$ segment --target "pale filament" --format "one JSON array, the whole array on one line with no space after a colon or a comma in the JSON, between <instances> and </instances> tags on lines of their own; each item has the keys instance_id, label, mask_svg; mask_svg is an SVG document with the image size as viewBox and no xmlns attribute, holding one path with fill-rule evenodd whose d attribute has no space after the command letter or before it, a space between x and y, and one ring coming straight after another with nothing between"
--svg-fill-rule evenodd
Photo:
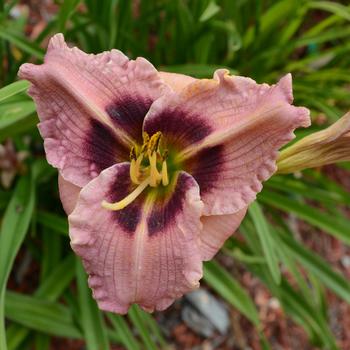
<instances>
[{"instance_id":1,"label":"pale filament","mask_svg":"<svg viewBox=\"0 0 350 350\"><path fill-rule=\"evenodd\" d=\"M141 182L139 179L140 175L140 166L143 159L143 153L141 153L139 157L136 160L134 159L131 160L130 169L130 177L133 183L138 184L142 183Z\"/></svg>"},{"instance_id":2,"label":"pale filament","mask_svg":"<svg viewBox=\"0 0 350 350\"><path fill-rule=\"evenodd\" d=\"M167 186L169 183L168 173L166 160L164 160L162 164L162 169L161 173L162 183L163 186Z\"/></svg>"},{"instance_id":3,"label":"pale filament","mask_svg":"<svg viewBox=\"0 0 350 350\"><path fill-rule=\"evenodd\" d=\"M110 203L104 200L103 200L101 204L103 208L110 210L116 211L120 210L124 208L135 200L147 187L150 183L150 179L149 177L139 184L139 185L136 189L123 199L120 201L114 203Z\"/></svg>"},{"instance_id":4,"label":"pale filament","mask_svg":"<svg viewBox=\"0 0 350 350\"><path fill-rule=\"evenodd\" d=\"M157 187L160 179L161 179L161 176L158 171L156 162L157 160L157 156L156 152L151 153L153 154L148 154L150 166L150 186L153 187Z\"/></svg>"}]
</instances>

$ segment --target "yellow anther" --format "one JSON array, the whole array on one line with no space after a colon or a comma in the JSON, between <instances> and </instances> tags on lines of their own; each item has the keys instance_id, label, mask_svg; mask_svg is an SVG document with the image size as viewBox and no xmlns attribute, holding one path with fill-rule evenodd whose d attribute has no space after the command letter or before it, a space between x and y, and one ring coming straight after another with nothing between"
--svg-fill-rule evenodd
<instances>
[{"instance_id":1,"label":"yellow anther","mask_svg":"<svg viewBox=\"0 0 350 350\"><path fill-rule=\"evenodd\" d=\"M110 203L104 200L101 204L103 208L114 211L116 211L120 210L124 208L135 200L150 184L150 178L146 178L143 182L142 181L136 189L123 199L120 201L114 203Z\"/></svg>"},{"instance_id":2,"label":"yellow anther","mask_svg":"<svg viewBox=\"0 0 350 350\"><path fill-rule=\"evenodd\" d=\"M168 172L167 168L167 164L165 160L162 163L162 172L161 170L162 184L163 186L167 186L169 183Z\"/></svg>"},{"instance_id":3,"label":"yellow anther","mask_svg":"<svg viewBox=\"0 0 350 350\"><path fill-rule=\"evenodd\" d=\"M137 156L136 150L135 146L133 146L130 151L130 159L132 160L136 160Z\"/></svg>"},{"instance_id":4,"label":"yellow anther","mask_svg":"<svg viewBox=\"0 0 350 350\"><path fill-rule=\"evenodd\" d=\"M143 143L146 144L148 143L150 138L147 132L144 131L142 134L143 138Z\"/></svg>"},{"instance_id":5,"label":"yellow anther","mask_svg":"<svg viewBox=\"0 0 350 350\"><path fill-rule=\"evenodd\" d=\"M148 151L152 153L158 151L160 141L162 134L161 132L155 132L157 133L153 134L148 143Z\"/></svg>"},{"instance_id":6,"label":"yellow anther","mask_svg":"<svg viewBox=\"0 0 350 350\"><path fill-rule=\"evenodd\" d=\"M141 147L140 153L145 153L148 147L148 145L150 138L147 132L143 132L143 145Z\"/></svg>"}]
</instances>

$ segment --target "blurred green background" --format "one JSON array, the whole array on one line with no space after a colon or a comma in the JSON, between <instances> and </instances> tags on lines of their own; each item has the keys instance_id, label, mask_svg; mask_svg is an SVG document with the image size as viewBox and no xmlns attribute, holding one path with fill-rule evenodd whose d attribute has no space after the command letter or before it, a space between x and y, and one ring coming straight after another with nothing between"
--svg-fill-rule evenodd
<instances>
[{"instance_id":1,"label":"blurred green background","mask_svg":"<svg viewBox=\"0 0 350 350\"><path fill-rule=\"evenodd\" d=\"M17 1L0 1L0 92L0 200L1 220L0 243L0 350L11 349L131 349L350 349L350 228L350 164L346 163L305 171L301 174L275 176L268 181L258 199L251 207L238 233L232 237L214 260L205 264L205 272L202 287L227 306L230 322L229 333L206 338L198 334L182 320L181 311L187 300L181 300L164 313L147 314L134 306L126 317L98 311L86 282L86 276L69 245L67 222L58 197L57 172L46 163L41 139L36 128L37 118L34 104L26 94L27 82L16 82L18 67L26 61L41 62L48 40L54 33L63 32L68 42L92 54L117 47L132 58L143 55L161 70L182 73L202 78L211 76L216 68L226 67L234 74L249 76L260 82L274 83L287 71L293 74L295 103L311 109L313 126L297 133L298 137L323 128L337 120L350 107L350 8L348 1L266 0L121 0Z\"/></svg>"}]
</instances>

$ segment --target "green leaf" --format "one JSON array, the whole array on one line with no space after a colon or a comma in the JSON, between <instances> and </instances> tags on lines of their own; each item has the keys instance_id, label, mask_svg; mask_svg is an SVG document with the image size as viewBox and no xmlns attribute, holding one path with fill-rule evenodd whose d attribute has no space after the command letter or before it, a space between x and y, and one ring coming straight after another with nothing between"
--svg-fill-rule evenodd
<instances>
[{"instance_id":1,"label":"green leaf","mask_svg":"<svg viewBox=\"0 0 350 350\"><path fill-rule=\"evenodd\" d=\"M261 244L266 261L272 276L276 284L280 284L281 276L280 270L278 264L277 254L276 250L278 249L273 238L275 233L270 229L268 224L258 203L259 202L253 202L249 207L249 213L252 218L254 224Z\"/></svg>"},{"instance_id":2,"label":"green leaf","mask_svg":"<svg viewBox=\"0 0 350 350\"><path fill-rule=\"evenodd\" d=\"M23 92L27 90L29 86L29 82L25 80L21 80L10 84L0 89L0 102L2 102L10 97Z\"/></svg>"},{"instance_id":3,"label":"green leaf","mask_svg":"<svg viewBox=\"0 0 350 350\"><path fill-rule=\"evenodd\" d=\"M40 285L34 294L34 296L50 301L56 301L62 293L67 287L75 275L75 256L71 253L54 269L51 272ZM29 329L21 327L18 325L12 325L7 329L8 347L9 350L13 350L17 348L22 341L26 338L29 333Z\"/></svg>"},{"instance_id":4,"label":"green leaf","mask_svg":"<svg viewBox=\"0 0 350 350\"><path fill-rule=\"evenodd\" d=\"M57 303L48 301L34 297L8 291L6 294L6 303L5 307L6 317L24 326L47 334L71 338L81 338L82 335L73 322L72 312L67 307Z\"/></svg>"},{"instance_id":5,"label":"green leaf","mask_svg":"<svg viewBox=\"0 0 350 350\"><path fill-rule=\"evenodd\" d=\"M141 311L141 315L145 324L146 324L150 332L154 338L154 339L158 341L161 349L166 348L166 342L163 336L160 328L158 324L152 315L147 313L143 311Z\"/></svg>"},{"instance_id":6,"label":"green leaf","mask_svg":"<svg viewBox=\"0 0 350 350\"><path fill-rule=\"evenodd\" d=\"M339 3L332 1L311 1L307 3L307 7L314 9L324 10L332 13L336 15L349 21L350 21L350 8Z\"/></svg>"},{"instance_id":7,"label":"green leaf","mask_svg":"<svg viewBox=\"0 0 350 350\"><path fill-rule=\"evenodd\" d=\"M69 285L75 275L74 266L75 260L75 256L71 253L58 265L51 272L42 282L36 291L35 296L41 297L47 299L45 300L53 301L57 300L62 293Z\"/></svg>"},{"instance_id":8,"label":"green leaf","mask_svg":"<svg viewBox=\"0 0 350 350\"><path fill-rule=\"evenodd\" d=\"M258 326L260 323L258 313L255 306L253 302L249 296L246 292L232 276L223 268L219 264L214 261L204 263L204 280L220 295L236 308L250 320L254 325Z\"/></svg>"},{"instance_id":9,"label":"green leaf","mask_svg":"<svg viewBox=\"0 0 350 350\"><path fill-rule=\"evenodd\" d=\"M65 33L65 31L66 23L70 17L74 12L75 8L77 7L80 2L80 0L67 0L63 1L59 11L58 18L58 24L59 32L64 33Z\"/></svg>"},{"instance_id":10,"label":"green leaf","mask_svg":"<svg viewBox=\"0 0 350 350\"><path fill-rule=\"evenodd\" d=\"M298 202L289 198L270 191L263 191L259 196L260 201L273 206L277 208L296 215L300 218L321 229L327 232L346 243L350 244L349 222L342 216L335 217L303 203Z\"/></svg>"},{"instance_id":11,"label":"green leaf","mask_svg":"<svg viewBox=\"0 0 350 350\"><path fill-rule=\"evenodd\" d=\"M8 41L12 44L16 46L25 52L41 60L43 60L44 56L44 50L40 48L37 44L31 42L20 33L14 31L7 27L1 26L0 29L0 37Z\"/></svg>"},{"instance_id":12,"label":"green leaf","mask_svg":"<svg viewBox=\"0 0 350 350\"><path fill-rule=\"evenodd\" d=\"M296 258L300 263L300 264L311 272L321 281L329 288L335 292L339 296L350 304L350 283L342 276L338 273L332 270L328 263L320 257L304 247L300 243L296 242L293 238L285 234L281 234L281 238L283 242L288 249L288 252Z\"/></svg>"},{"instance_id":13,"label":"green leaf","mask_svg":"<svg viewBox=\"0 0 350 350\"><path fill-rule=\"evenodd\" d=\"M50 337L47 335L42 334L38 333L35 336L35 340L34 342L35 346L35 350L49 350L50 342Z\"/></svg>"},{"instance_id":14,"label":"green leaf","mask_svg":"<svg viewBox=\"0 0 350 350\"><path fill-rule=\"evenodd\" d=\"M38 121L37 117L35 113L36 107L32 101L15 101L13 102L7 103L0 105L0 142L7 138L14 136L22 132L27 131L31 129L36 125Z\"/></svg>"},{"instance_id":15,"label":"green leaf","mask_svg":"<svg viewBox=\"0 0 350 350\"><path fill-rule=\"evenodd\" d=\"M205 22L207 21L216 15L221 10L220 6L217 5L216 1L212 0L213 1L210 1L208 5L201 15L199 19L199 22Z\"/></svg>"},{"instance_id":16,"label":"green leaf","mask_svg":"<svg viewBox=\"0 0 350 350\"><path fill-rule=\"evenodd\" d=\"M91 292L87 284L87 276L80 261L76 258L76 269L79 298L79 306L81 317L81 323L88 350L108 349L110 348L107 336L106 329L101 311L99 310L95 301L92 297Z\"/></svg>"},{"instance_id":17,"label":"green leaf","mask_svg":"<svg viewBox=\"0 0 350 350\"><path fill-rule=\"evenodd\" d=\"M215 70L223 68L229 70L231 74L234 74L238 73L234 70L228 67L224 66L213 65L203 64L183 64L185 65L164 66L160 68L160 69L164 71L183 74L188 75L199 78L207 78L212 77Z\"/></svg>"},{"instance_id":18,"label":"green leaf","mask_svg":"<svg viewBox=\"0 0 350 350\"><path fill-rule=\"evenodd\" d=\"M9 275L15 258L28 230L34 207L35 198L34 181L32 177L28 175L19 180L10 202L3 217L0 234L0 349L7 350L6 341L4 315L5 292L7 281Z\"/></svg>"},{"instance_id":19,"label":"green leaf","mask_svg":"<svg viewBox=\"0 0 350 350\"><path fill-rule=\"evenodd\" d=\"M282 301L283 305L288 313L291 314L294 319L306 329L310 329L312 333L316 334L316 339L319 343L321 340L326 348L337 350L338 348L336 344L336 341L329 328L326 322L321 313L316 311L298 292L294 291L292 287L285 281L283 281L282 287L280 290L280 297Z\"/></svg>"},{"instance_id":20,"label":"green leaf","mask_svg":"<svg viewBox=\"0 0 350 350\"><path fill-rule=\"evenodd\" d=\"M68 236L68 226L67 219L55 214L43 211L38 211L37 214L36 218L38 222L39 223L47 228L52 230L65 236Z\"/></svg>"},{"instance_id":21,"label":"green leaf","mask_svg":"<svg viewBox=\"0 0 350 350\"><path fill-rule=\"evenodd\" d=\"M138 330L143 341L145 345L145 348L149 350L157 350L158 348L154 341L152 339L142 316L143 312L137 305L133 305L130 309L128 313L128 316L132 322Z\"/></svg>"},{"instance_id":22,"label":"green leaf","mask_svg":"<svg viewBox=\"0 0 350 350\"><path fill-rule=\"evenodd\" d=\"M121 341L125 347L129 350L139 350L141 349L136 339L133 335L127 323L123 317L119 315L109 313L107 316L112 325L117 333Z\"/></svg>"},{"instance_id":23,"label":"green leaf","mask_svg":"<svg viewBox=\"0 0 350 350\"><path fill-rule=\"evenodd\" d=\"M281 285L276 285L269 276L267 269L262 265L249 264L248 267L254 274L260 278L269 289L273 295L278 298L287 314L294 319L297 323L301 325L308 334L317 345L323 344L324 347L332 349L337 349L335 340L325 320L322 312L314 307L310 300L305 298L299 291L295 291L286 280L285 278L281 278Z\"/></svg>"},{"instance_id":24,"label":"green leaf","mask_svg":"<svg viewBox=\"0 0 350 350\"><path fill-rule=\"evenodd\" d=\"M305 180L301 181L285 176L273 176L269 181L265 183L264 187L269 188L276 189L290 194L291 193L301 195L305 198L309 198L320 202L326 204L334 206L341 203L346 205L350 205L350 195L344 191L340 192L332 191L328 189L319 188L314 184Z\"/></svg>"}]
</instances>

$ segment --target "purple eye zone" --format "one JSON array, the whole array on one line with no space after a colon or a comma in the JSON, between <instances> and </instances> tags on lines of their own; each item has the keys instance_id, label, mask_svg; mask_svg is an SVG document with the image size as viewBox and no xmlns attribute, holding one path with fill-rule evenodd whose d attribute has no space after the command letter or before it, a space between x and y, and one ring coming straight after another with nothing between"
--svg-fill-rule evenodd
<instances>
[{"instance_id":1,"label":"purple eye zone","mask_svg":"<svg viewBox=\"0 0 350 350\"><path fill-rule=\"evenodd\" d=\"M191 185L191 179L183 173L179 175L175 189L171 194L170 198L164 197L161 201L157 201L152 211L147 220L148 230L148 234L151 236L164 232L168 225L173 224L175 219L178 214L183 208L183 204L185 200L186 193Z\"/></svg>"},{"instance_id":2,"label":"purple eye zone","mask_svg":"<svg viewBox=\"0 0 350 350\"><path fill-rule=\"evenodd\" d=\"M142 143L142 134L141 132L144 119L153 101L151 99L134 96L125 96L116 100L112 103L107 106L106 109L107 114L109 115L113 123L117 128L121 128L127 132L136 142Z\"/></svg>"},{"instance_id":3,"label":"purple eye zone","mask_svg":"<svg viewBox=\"0 0 350 350\"><path fill-rule=\"evenodd\" d=\"M151 119L146 121L144 126L145 130L151 135L157 131L161 132L178 147L184 148L189 145L196 143L202 140L212 132L212 128L204 119L197 115L184 110L180 107L176 109L166 109Z\"/></svg>"},{"instance_id":4,"label":"purple eye zone","mask_svg":"<svg viewBox=\"0 0 350 350\"><path fill-rule=\"evenodd\" d=\"M132 203L123 209L118 211L109 211L113 218L123 230L132 236L135 232L137 226L141 218L142 204L143 204L142 195ZM129 171L129 166L130 165L126 164L121 167L121 171L112 183L109 189L109 194L108 199L112 202L116 202L122 199L128 195L132 184L130 180Z\"/></svg>"},{"instance_id":5,"label":"purple eye zone","mask_svg":"<svg viewBox=\"0 0 350 350\"><path fill-rule=\"evenodd\" d=\"M85 146L82 148L85 154L95 166L95 170L98 174L103 170L115 164L115 163L128 160L128 154L129 150L118 140L116 136L110 128L99 121L95 119L90 119L90 129L85 138Z\"/></svg>"},{"instance_id":6,"label":"purple eye zone","mask_svg":"<svg viewBox=\"0 0 350 350\"><path fill-rule=\"evenodd\" d=\"M200 187L200 192L202 196L204 194L215 188L219 175L222 170L224 159L224 145L221 144L213 147L209 147L204 149L197 154L194 162L187 162L188 171L196 180Z\"/></svg>"}]
</instances>

